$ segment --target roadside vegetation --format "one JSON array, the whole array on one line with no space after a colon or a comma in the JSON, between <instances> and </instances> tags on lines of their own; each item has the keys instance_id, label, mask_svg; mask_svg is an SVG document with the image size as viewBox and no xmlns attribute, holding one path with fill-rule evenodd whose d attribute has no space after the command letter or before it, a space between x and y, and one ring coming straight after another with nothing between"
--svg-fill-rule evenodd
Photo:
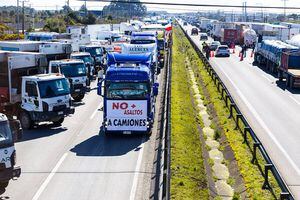
<instances>
[{"instance_id":1,"label":"roadside vegetation","mask_svg":"<svg viewBox=\"0 0 300 200\"><path fill-rule=\"evenodd\" d=\"M174 57L178 56L181 58L176 60L178 61L173 60L173 82L175 81L176 73L185 74L184 64L182 63L185 58L188 57L196 77L197 81L201 87L200 88L200 92L204 97L204 104L210 107L209 112L215 112L210 114L214 117L214 125L218 124L219 127L212 127L215 129L221 129L218 133L220 137L224 136L232 149L234 153L234 156L237 162L240 173L242 175L246 189L248 199L274 199L279 197L274 194L279 194L280 191L272 175L270 181L273 191L267 190L263 190L262 187L264 180L260 170L263 170L264 161L258 155L258 161L255 165L251 163L252 155L247 145L243 143L243 138L240 132L235 129L235 123L232 119L228 119L229 112L218 91L212 80L206 71L200 59L181 30L182 29L176 28L174 36L175 36L174 49L178 46L186 46L187 51L177 56L174 51ZM193 127L195 122L196 121L191 119L184 125L187 127ZM184 71L178 71L174 69L176 63L180 63L181 69ZM181 98L183 102L190 102L187 96ZM182 81L177 81L181 88L183 86ZM172 117L174 114L174 107L172 104ZM173 89L172 98L174 98L174 86L172 85ZM236 199L239 199L239 194L236 194ZM189 111L185 111L184 114L189 113ZM176 123L173 119L172 124ZM174 133L172 133L172 137L174 137ZM175 157L174 151L172 153Z\"/></svg>"},{"instance_id":2,"label":"roadside vegetation","mask_svg":"<svg viewBox=\"0 0 300 200\"><path fill-rule=\"evenodd\" d=\"M183 39L175 36L173 39L174 43L173 47L172 64L172 79L171 118L172 125L171 132L171 176L171 199L181 200L184 199L208 199L209 195L206 176L203 162L201 146L199 138L199 132L197 128L197 124L195 112L193 106L192 99L189 91L191 86L185 66L185 55L181 46L182 44L181 40Z\"/></svg>"}]
</instances>

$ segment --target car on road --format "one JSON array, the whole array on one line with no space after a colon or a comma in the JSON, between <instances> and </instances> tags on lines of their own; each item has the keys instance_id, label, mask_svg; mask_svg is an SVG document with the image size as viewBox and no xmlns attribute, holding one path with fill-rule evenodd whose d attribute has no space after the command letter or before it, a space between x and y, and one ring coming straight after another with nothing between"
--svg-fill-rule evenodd
<instances>
[{"instance_id":1,"label":"car on road","mask_svg":"<svg viewBox=\"0 0 300 200\"><path fill-rule=\"evenodd\" d=\"M230 53L229 49L227 45L222 45L218 46L215 53L215 57L230 57Z\"/></svg>"},{"instance_id":2,"label":"car on road","mask_svg":"<svg viewBox=\"0 0 300 200\"><path fill-rule=\"evenodd\" d=\"M199 32L197 28L192 28L191 33L191 35L198 35Z\"/></svg>"},{"instance_id":3,"label":"car on road","mask_svg":"<svg viewBox=\"0 0 300 200\"><path fill-rule=\"evenodd\" d=\"M218 41L212 41L210 45L210 50L214 51L222 44Z\"/></svg>"},{"instance_id":4,"label":"car on road","mask_svg":"<svg viewBox=\"0 0 300 200\"><path fill-rule=\"evenodd\" d=\"M184 21L183 26L187 26L188 24L189 23L185 22Z\"/></svg>"},{"instance_id":5,"label":"car on road","mask_svg":"<svg viewBox=\"0 0 300 200\"><path fill-rule=\"evenodd\" d=\"M207 33L200 33L200 41L207 41L208 40L208 36Z\"/></svg>"}]
</instances>

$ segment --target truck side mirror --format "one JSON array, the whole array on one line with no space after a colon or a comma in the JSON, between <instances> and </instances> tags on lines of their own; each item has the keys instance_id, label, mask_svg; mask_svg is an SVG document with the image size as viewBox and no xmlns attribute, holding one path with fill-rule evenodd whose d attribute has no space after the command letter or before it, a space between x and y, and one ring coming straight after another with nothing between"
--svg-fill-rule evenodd
<instances>
[{"instance_id":1,"label":"truck side mirror","mask_svg":"<svg viewBox=\"0 0 300 200\"><path fill-rule=\"evenodd\" d=\"M159 83L154 83L153 86L153 92L154 96L157 96L159 91Z\"/></svg>"},{"instance_id":2,"label":"truck side mirror","mask_svg":"<svg viewBox=\"0 0 300 200\"><path fill-rule=\"evenodd\" d=\"M102 84L103 80L102 80L98 82L97 87L98 85L97 89L97 93L98 95L103 97L104 95L102 93Z\"/></svg>"},{"instance_id":3,"label":"truck side mirror","mask_svg":"<svg viewBox=\"0 0 300 200\"><path fill-rule=\"evenodd\" d=\"M10 120L9 122L13 137L14 141L15 142L20 141L22 139L23 135L23 129L22 129L20 121L18 120L12 119L14 120Z\"/></svg>"}]
</instances>

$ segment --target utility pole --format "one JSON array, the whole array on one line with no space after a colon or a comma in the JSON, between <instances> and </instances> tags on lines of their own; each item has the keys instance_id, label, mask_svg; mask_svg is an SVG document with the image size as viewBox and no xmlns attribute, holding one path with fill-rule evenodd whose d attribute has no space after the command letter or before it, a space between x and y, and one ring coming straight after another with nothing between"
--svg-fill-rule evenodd
<instances>
[{"instance_id":1,"label":"utility pole","mask_svg":"<svg viewBox=\"0 0 300 200\"><path fill-rule=\"evenodd\" d=\"M289 0L282 0L284 3L284 16L286 19L286 9L287 1Z\"/></svg>"},{"instance_id":2,"label":"utility pole","mask_svg":"<svg viewBox=\"0 0 300 200\"><path fill-rule=\"evenodd\" d=\"M24 5L25 1L22 1L22 17L23 15L22 20L22 34L24 34L25 22L25 12Z\"/></svg>"},{"instance_id":3,"label":"utility pole","mask_svg":"<svg viewBox=\"0 0 300 200\"><path fill-rule=\"evenodd\" d=\"M17 26L16 27L18 35L19 33L19 21L20 23L19 14L19 0L17 0L17 13L16 11L17 15Z\"/></svg>"},{"instance_id":4,"label":"utility pole","mask_svg":"<svg viewBox=\"0 0 300 200\"><path fill-rule=\"evenodd\" d=\"M87 0L85 0L85 17L87 17Z\"/></svg>"},{"instance_id":5,"label":"utility pole","mask_svg":"<svg viewBox=\"0 0 300 200\"><path fill-rule=\"evenodd\" d=\"M22 34L26 33L25 32L25 2L28 2L30 0L22 0Z\"/></svg>"}]
</instances>

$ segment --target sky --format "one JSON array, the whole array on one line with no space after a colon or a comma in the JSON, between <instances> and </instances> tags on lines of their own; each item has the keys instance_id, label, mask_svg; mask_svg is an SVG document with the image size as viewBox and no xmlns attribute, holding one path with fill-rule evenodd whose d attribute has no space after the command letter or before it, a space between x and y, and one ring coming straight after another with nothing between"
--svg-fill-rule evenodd
<instances>
[{"instance_id":1,"label":"sky","mask_svg":"<svg viewBox=\"0 0 300 200\"><path fill-rule=\"evenodd\" d=\"M140 0L143 1L153 2L176 3L180 3L209 4L242 5L242 2L247 2L247 5L258 6L277 6L279 7L284 5L283 0L263 0L265 1L259 0L217 0L211 1L213 0L183 0L185 1L179 0ZM25 0L25 5L30 6L34 8L39 10L48 9L52 10L59 9L65 4L66 0ZM152 5L148 5L148 10L166 10L170 12L185 12L189 11L210 10L218 10L215 8L191 7L177 6L166 6ZM88 9L97 10L101 10L103 6L109 3L97 2L87 2ZM70 5L72 9L78 10L84 1L70 0ZM0 0L0 6L11 5L16 5L18 0ZM288 0L286 3L287 7L300 7L299 0ZM219 10L230 11L241 11L241 8L218 8ZM299 13L300 10L287 10L287 13ZM269 9L263 11L272 12L284 12L282 11ZM256 11L261 11L261 9L256 9Z\"/></svg>"}]
</instances>

